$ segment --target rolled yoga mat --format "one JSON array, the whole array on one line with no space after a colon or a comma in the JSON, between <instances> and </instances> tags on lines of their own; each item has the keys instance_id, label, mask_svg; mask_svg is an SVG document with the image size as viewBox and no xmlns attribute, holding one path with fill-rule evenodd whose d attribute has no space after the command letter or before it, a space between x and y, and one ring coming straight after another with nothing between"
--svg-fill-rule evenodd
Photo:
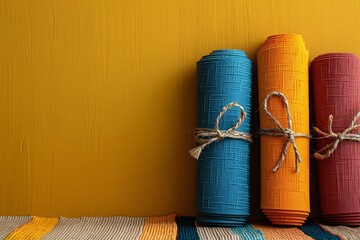
<instances>
[{"instance_id":1,"label":"rolled yoga mat","mask_svg":"<svg viewBox=\"0 0 360 240\"><path fill-rule=\"evenodd\" d=\"M316 146L319 151L314 154L317 159L319 186L320 210L322 218L329 223L356 226L360 226L360 142L349 141L348 137L360 140L359 127L356 127L347 133L343 132L350 127L351 123L360 124L355 118L360 110L360 59L356 55L349 53L328 53L316 57L312 62L311 66L314 100L315 126L325 134L317 131L317 135ZM335 135L329 136L329 116L332 115L332 130ZM338 137L339 132L345 140L340 141Z\"/></svg>"},{"instance_id":2,"label":"rolled yoga mat","mask_svg":"<svg viewBox=\"0 0 360 240\"><path fill-rule=\"evenodd\" d=\"M251 95L252 65L245 52L240 50L217 50L202 58L197 64L197 120L196 124L197 130L205 130L216 134L211 137L204 137L203 142L197 141L201 144L211 139L211 144L201 145L197 148L190 151L195 158L200 154L197 163L197 206L198 216L197 221L201 224L205 224L217 226L239 226L245 223L250 213L249 198L249 179L250 141L241 139L242 135L246 140L250 131L251 115ZM217 117L219 122L219 130L226 135L240 136L240 140L229 137L220 137L214 128ZM242 113L241 107L246 112L246 118ZM228 105L236 101L240 105ZM224 112L222 116L218 116L220 112ZM229 109L224 109L225 105ZM198 149L200 152L195 153Z\"/></svg>"},{"instance_id":3,"label":"rolled yoga mat","mask_svg":"<svg viewBox=\"0 0 360 240\"><path fill-rule=\"evenodd\" d=\"M309 111L308 84L308 52L301 36L294 34L281 34L268 37L257 53L259 101L261 145L261 209L267 217L273 224L293 226L301 226L305 221L310 211L309 184Z\"/></svg>"}]
</instances>

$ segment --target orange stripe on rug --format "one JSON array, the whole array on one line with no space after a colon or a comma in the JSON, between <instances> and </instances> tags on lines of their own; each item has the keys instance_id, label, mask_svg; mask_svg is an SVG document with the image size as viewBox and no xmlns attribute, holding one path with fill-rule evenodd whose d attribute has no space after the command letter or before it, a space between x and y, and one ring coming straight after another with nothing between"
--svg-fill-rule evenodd
<instances>
[{"instance_id":1,"label":"orange stripe on rug","mask_svg":"<svg viewBox=\"0 0 360 240\"><path fill-rule=\"evenodd\" d=\"M175 214L171 214L171 215L156 217L150 217L146 219L144 228L142 233L140 237L140 240L150 240L157 239L162 240L160 239L169 240L173 239L175 240L177 235L177 225L175 219Z\"/></svg>"},{"instance_id":2,"label":"orange stripe on rug","mask_svg":"<svg viewBox=\"0 0 360 240\"><path fill-rule=\"evenodd\" d=\"M282 227L259 225L251 224L254 228L262 231L265 237L265 239L270 240L286 240L290 239L295 240L309 240L314 239L302 232L302 231L295 227L286 228Z\"/></svg>"},{"instance_id":3,"label":"orange stripe on rug","mask_svg":"<svg viewBox=\"0 0 360 240\"><path fill-rule=\"evenodd\" d=\"M36 240L40 239L45 235L48 233L58 224L59 220L58 218L49 218L37 217L35 216L27 223L21 226L16 229L8 236L7 236L6 240L23 240L27 239Z\"/></svg>"}]
</instances>

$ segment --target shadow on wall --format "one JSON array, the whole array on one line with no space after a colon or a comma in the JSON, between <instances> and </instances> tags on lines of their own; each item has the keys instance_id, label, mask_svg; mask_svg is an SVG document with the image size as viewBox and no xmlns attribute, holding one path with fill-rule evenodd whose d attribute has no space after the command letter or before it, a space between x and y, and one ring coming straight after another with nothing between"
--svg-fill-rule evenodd
<instances>
[{"instance_id":1,"label":"shadow on wall","mask_svg":"<svg viewBox=\"0 0 360 240\"><path fill-rule=\"evenodd\" d=\"M317 166L316 161L318 161L314 158L310 157L310 214L309 218L320 218L319 204L318 191ZM314 114L313 93L311 73L311 68L309 68L309 102L310 108L309 106L310 115L309 113L310 118L309 120L310 124L309 125L311 129L314 125ZM311 154L316 151L315 145L315 141L311 140L310 143L310 154ZM311 130L311 134L314 135L314 134Z\"/></svg>"},{"instance_id":2,"label":"shadow on wall","mask_svg":"<svg viewBox=\"0 0 360 240\"><path fill-rule=\"evenodd\" d=\"M250 205L251 214L249 220L254 221L265 220L266 218L262 212L260 208L261 192L261 187L260 183L261 179L260 157L260 138L256 136L260 126L259 119L259 110L260 112L258 97L258 92L257 69L257 59L253 58L252 62L253 66L252 71L253 76L252 87L253 90L252 95L252 121L251 125L253 137L253 143L251 144L250 167L250 201L251 207Z\"/></svg>"},{"instance_id":3,"label":"shadow on wall","mask_svg":"<svg viewBox=\"0 0 360 240\"><path fill-rule=\"evenodd\" d=\"M196 126L196 61L192 65L183 70L181 79L181 105L179 109L180 111L181 125L180 123L182 138L181 150L179 149L181 157L176 157L179 162L178 166L180 166L179 171L179 188L177 189L179 209L188 215L195 215L196 213L195 207L196 197L196 160L191 157L188 151L195 146L194 139L194 130Z\"/></svg>"}]
</instances>

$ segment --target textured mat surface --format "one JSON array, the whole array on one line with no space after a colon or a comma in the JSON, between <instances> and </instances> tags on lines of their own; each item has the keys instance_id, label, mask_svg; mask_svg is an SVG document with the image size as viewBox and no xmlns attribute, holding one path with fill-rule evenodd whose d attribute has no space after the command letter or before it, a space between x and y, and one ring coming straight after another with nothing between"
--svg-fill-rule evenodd
<instances>
[{"instance_id":1,"label":"textured mat surface","mask_svg":"<svg viewBox=\"0 0 360 240\"><path fill-rule=\"evenodd\" d=\"M197 186L197 201L198 221L203 223L212 224L218 226L238 226L245 223L250 213L249 190L250 192L250 143L244 140L229 138L225 138L208 145L204 148L197 162L197 176L196 180ZM197 114L196 127L202 129L213 129L216 127L215 122L223 107L231 103L236 102L241 105L246 113L246 118L235 131L246 133L250 133L251 115L251 99L252 65L245 52L240 50L217 50L208 55L204 56L197 64ZM218 123L219 130L224 131L230 131L236 124L241 114L240 110L237 106L227 110L222 116Z\"/></svg>"},{"instance_id":2,"label":"textured mat surface","mask_svg":"<svg viewBox=\"0 0 360 240\"><path fill-rule=\"evenodd\" d=\"M56 228L44 237L43 239L51 240L64 239L93 239L94 236L97 239L120 239L127 240L138 239L143 229L145 218L119 217L98 217L94 218L90 217L83 217L81 218L60 218L60 221Z\"/></svg>"},{"instance_id":3,"label":"textured mat surface","mask_svg":"<svg viewBox=\"0 0 360 240\"><path fill-rule=\"evenodd\" d=\"M24 240L31 239L33 240L42 239L44 235L51 231L54 227L58 224L59 220L58 218L49 218L37 217L33 217L30 221L24 224L13 231L10 235L6 237L6 240Z\"/></svg>"},{"instance_id":4,"label":"textured mat surface","mask_svg":"<svg viewBox=\"0 0 360 240\"><path fill-rule=\"evenodd\" d=\"M260 138L261 144L261 208L270 221L275 224L294 226L301 226L305 221L310 211L309 182L309 139L305 137L296 137L292 134L288 135L285 133L309 134L309 126L308 122L309 116L308 75L308 59L309 53L301 36L294 34L279 34L267 38L257 53L260 126L262 134ZM283 94L284 98L274 94L274 92ZM274 137L274 133L281 134Z\"/></svg>"},{"instance_id":5,"label":"textured mat surface","mask_svg":"<svg viewBox=\"0 0 360 240\"><path fill-rule=\"evenodd\" d=\"M140 240L147 239L172 240L181 239L191 240L206 239L257 240L272 239L276 240L299 239L338 240L342 239L347 240L355 240L360 239L360 227L354 228L343 226L330 226L312 222L308 222L301 227L280 227L261 224L247 224L241 227L230 228L202 226L191 217L176 217L174 214L165 216L141 218L143 217L96 217L66 218L16 217L0 217L0 239L90 239L131 239ZM7 236L5 236L5 229L11 229L6 231Z\"/></svg>"},{"instance_id":6,"label":"textured mat surface","mask_svg":"<svg viewBox=\"0 0 360 240\"><path fill-rule=\"evenodd\" d=\"M312 74L315 126L325 133L329 133L329 116L333 115L332 126L332 131L337 134L349 135L344 130L348 129L360 109L360 58L352 53L329 53L318 56L311 63ZM321 155L317 164L317 172L319 184L319 189L320 211L323 219L327 222L332 224L355 225L360 226L360 206L359 202L360 196L360 152L359 143L348 141L342 141L335 145L336 138L331 138L316 139L317 151L329 144L324 150L319 152ZM359 129L357 127L348 133L355 134L359 134ZM359 119L353 123L359 124ZM324 137L320 133L317 137Z\"/></svg>"},{"instance_id":7,"label":"textured mat surface","mask_svg":"<svg viewBox=\"0 0 360 240\"><path fill-rule=\"evenodd\" d=\"M22 225L29 221L32 218L29 216L1 216L0 219L0 239L4 239L7 236L17 228Z\"/></svg>"}]
</instances>

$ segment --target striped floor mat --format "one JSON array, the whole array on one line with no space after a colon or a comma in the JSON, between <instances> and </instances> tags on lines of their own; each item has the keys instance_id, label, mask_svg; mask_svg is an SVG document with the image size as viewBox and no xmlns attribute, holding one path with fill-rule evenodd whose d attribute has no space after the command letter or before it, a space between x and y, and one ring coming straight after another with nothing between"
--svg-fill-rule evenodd
<instances>
[{"instance_id":1,"label":"striped floor mat","mask_svg":"<svg viewBox=\"0 0 360 240\"><path fill-rule=\"evenodd\" d=\"M12 233L15 229L28 222L31 218L32 217L26 216L20 216L22 217L16 216L0 216L0 239L3 239Z\"/></svg>"},{"instance_id":2,"label":"striped floor mat","mask_svg":"<svg viewBox=\"0 0 360 240\"><path fill-rule=\"evenodd\" d=\"M5 238L5 239L10 240L31 239L36 240L41 239L48 233L53 230L54 227L58 224L59 220L59 219L55 218L51 218L33 217L30 221L24 224L16 229Z\"/></svg>"},{"instance_id":3,"label":"striped floor mat","mask_svg":"<svg viewBox=\"0 0 360 240\"><path fill-rule=\"evenodd\" d=\"M127 240L138 239L142 232L143 227L145 222L143 218L121 217L99 217L95 218L87 217L83 217L81 218L60 218L60 222L51 232L46 235L43 239L49 240L68 239L94 239L96 236L96 239L102 239L106 240L111 239L120 239Z\"/></svg>"},{"instance_id":4,"label":"striped floor mat","mask_svg":"<svg viewBox=\"0 0 360 240\"><path fill-rule=\"evenodd\" d=\"M168 216L142 218L138 217L92 217L70 218L15 217L0 217L0 239L30 240L35 239L59 240L76 239L82 240L95 239L102 239L111 240L115 239L128 240L170 240L174 239L185 240L212 239L245 240L286 240L290 239L299 240L315 239L322 240L360 240L360 227L331 226L310 222L307 223L301 227L286 228L257 224L248 224L241 227L231 228L211 227L201 226L191 217L177 217L174 215L166 215Z\"/></svg>"}]
</instances>

